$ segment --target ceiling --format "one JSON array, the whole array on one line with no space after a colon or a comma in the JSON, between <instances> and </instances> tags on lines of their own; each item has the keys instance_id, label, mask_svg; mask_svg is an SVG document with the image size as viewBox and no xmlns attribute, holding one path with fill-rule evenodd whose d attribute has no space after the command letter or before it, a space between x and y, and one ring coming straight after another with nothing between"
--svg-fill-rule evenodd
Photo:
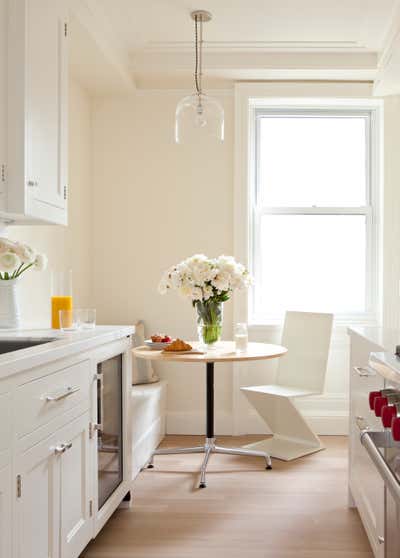
<instances>
[{"instance_id":1,"label":"ceiling","mask_svg":"<svg viewBox=\"0 0 400 558\"><path fill-rule=\"evenodd\" d=\"M110 44L138 88L179 88L191 86L193 70L193 24L189 13L194 9L207 9L214 15L212 21L204 25L204 64L205 84L209 87L230 87L238 80L301 79L335 79L374 80L379 67L380 55L397 33L400 10L400 0L122 0L70 0L81 23L83 14L85 27L96 26L97 42L103 42L106 36L111 54Z\"/></svg>"}]
</instances>

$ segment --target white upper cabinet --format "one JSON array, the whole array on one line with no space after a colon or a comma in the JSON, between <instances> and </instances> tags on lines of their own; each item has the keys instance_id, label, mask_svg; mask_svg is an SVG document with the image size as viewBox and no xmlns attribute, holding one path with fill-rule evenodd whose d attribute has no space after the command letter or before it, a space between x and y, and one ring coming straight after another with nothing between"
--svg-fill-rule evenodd
<instances>
[{"instance_id":1,"label":"white upper cabinet","mask_svg":"<svg viewBox=\"0 0 400 558\"><path fill-rule=\"evenodd\" d=\"M19 221L67 224L67 102L68 80L67 49L67 13L65 0L1 0L1 30L7 29L7 57L2 53L0 64L8 63L7 79L7 92L0 92L0 122L4 121L4 105L6 104L7 137L0 138L0 153L5 169L4 195L0 194L0 217ZM3 38L0 49L4 49ZM6 201L1 205L3 196ZM7 147L4 151L4 141Z\"/></svg>"}]
</instances>

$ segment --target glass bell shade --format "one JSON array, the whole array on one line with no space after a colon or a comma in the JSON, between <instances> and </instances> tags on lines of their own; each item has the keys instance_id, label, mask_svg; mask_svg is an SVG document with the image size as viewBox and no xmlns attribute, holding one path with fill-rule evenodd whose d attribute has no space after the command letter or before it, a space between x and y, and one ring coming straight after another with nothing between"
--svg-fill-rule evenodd
<instances>
[{"instance_id":1,"label":"glass bell shade","mask_svg":"<svg viewBox=\"0 0 400 558\"><path fill-rule=\"evenodd\" d=\"M175 125L175 141L179 144L188 141L195 136L201 136L218 140L222 142L224 139L224 110L220 103L215 99L204 94L193 94L180 100L176 108Z\"/></svg>"}]
</instances>

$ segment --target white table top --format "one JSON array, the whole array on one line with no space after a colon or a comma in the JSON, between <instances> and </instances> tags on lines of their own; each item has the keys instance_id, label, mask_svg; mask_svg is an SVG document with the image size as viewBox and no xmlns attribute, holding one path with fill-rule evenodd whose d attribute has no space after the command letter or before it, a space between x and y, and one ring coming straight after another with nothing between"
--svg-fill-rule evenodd
<instances>
[{"instance_id":1,"label":"white table top","mask_svg":"<svg viewBox=\"0 0 400 558\"><path fill-rule=\"evenodd\" d=\"M161 361L188 362L202 363L203 362L229 362L240 361L263 360L277 358L284 355L287 351L285 347L277 345L264 343L250 342L245 352L236 352L234 341L220 341L215 349L201 354L197 353L171 353L153 350L146 346L142 346L132 349L133 355L138 358ZM198 342L189 342L195 350L199 347Z\"/></svg>"}]
</instances>

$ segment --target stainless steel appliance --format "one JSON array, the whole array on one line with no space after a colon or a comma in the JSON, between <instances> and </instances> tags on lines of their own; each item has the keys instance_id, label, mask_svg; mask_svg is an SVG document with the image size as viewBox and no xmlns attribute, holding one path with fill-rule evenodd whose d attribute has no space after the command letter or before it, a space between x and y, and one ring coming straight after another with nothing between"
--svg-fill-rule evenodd
<instances>
[{"instance_id":1,"label":"stainless steel appliance","mask_svg":"<svg viewBox=\"0 0 400 558\"><path fill-rule=\"evenodd\" d=\"M97 426L98 476L98 510L102 507L123 481L123 421L122 392L123 380L122 375L123 355L121 354L97 364Z\"/></svg>"},{"instance_id":2,"label":"stainless steel appliance","mask_svg":"<svg viewBox=\"0 0 400 558\"><path fill-rule=\"evenodd\" d=\"M384 537L380 542L384 543L384 558L400 558L400 385L386 381L384 390L369 392L369 407L376 416L381 418L382 429L372 429L367 426L360 432L361 442L384 482L385 488L385 500ZM382 368L382 363L378 367L376 362L370 360L370 364L385 377L388 371Z\"/></svg>"}]
</instances>

